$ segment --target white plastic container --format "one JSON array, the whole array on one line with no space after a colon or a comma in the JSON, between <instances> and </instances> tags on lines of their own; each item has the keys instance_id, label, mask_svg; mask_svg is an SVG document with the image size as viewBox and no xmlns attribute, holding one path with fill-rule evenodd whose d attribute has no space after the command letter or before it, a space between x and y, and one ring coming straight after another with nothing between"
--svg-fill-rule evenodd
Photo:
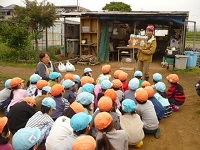
<instances>
[{"instance_id":1,"label":"white plastic container","mask_svg":"<svg viewBox=\"0 0 200 150\"><path fill-rule=\"evenodd\" d=\"M89 27L87 26L83 26L82 28L82 32L89 32Z\"/></svg>"},{"instance_id":2,"label":"white plastic container","mask_svg":"<svg viewBox=\"0 0 200 150\"><path fill-rule=\"evenodd\" d=\"M184 55L175 55L175 68L180 69L186 69L186 67L188 56Z\"/></svg>"}]
</instances>

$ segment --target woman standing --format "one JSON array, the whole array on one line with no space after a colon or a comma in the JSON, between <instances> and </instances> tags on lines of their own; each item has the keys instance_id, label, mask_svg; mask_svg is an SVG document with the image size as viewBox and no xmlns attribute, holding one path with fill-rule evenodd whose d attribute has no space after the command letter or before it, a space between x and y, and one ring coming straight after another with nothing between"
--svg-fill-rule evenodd
<instances>
[{"instance_id":1,"label":"woman standing","mask_svg":"<svg viewBox=\"0 0 200 150\"><path fill-rule=\"evenodd\" d=\"M149 79L149 71L150 65L152 61L153 54L155 53L156 47L157 45L155 36L153 35L154 31L154 27L153 25L149 25L148 27L147 25L146 32L147 37L148 35L147 43L147 47L144 49L138 49L138 56L137 54L138 60L138 70L142 71L144 76L144 78L147 82Z\"/></svg>"},{"instance_id":2,"label":"woman standing","mask_svg":"<svg viewBox=\"0 0 200 150\"><path fill-rule=\"evenodd\" d=\"M43 80L47 80L48 82L49 78L49 74L52 72L58 72L54 64L52 64L54 63L50 61L50 58L48 54L44 52L43 52L39 55L40 61L37 66L35 73L40 75L41 76Z\"/></svg>"}]
</instances>

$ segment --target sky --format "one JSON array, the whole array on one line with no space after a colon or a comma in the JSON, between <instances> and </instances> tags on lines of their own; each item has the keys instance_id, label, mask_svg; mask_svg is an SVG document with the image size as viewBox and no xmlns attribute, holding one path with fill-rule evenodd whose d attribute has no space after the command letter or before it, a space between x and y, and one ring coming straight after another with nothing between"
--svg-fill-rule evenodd
<instances>
[{"instance_id":1,"label":"sky","mask_svg":"<svg viewBox=\"0 0 200 150\"><path fill-rule=\"evenodd\" d=\"M196 21L197 25L197 26L200 30L200 0L46 0L58 6L67 5L77 5L77 2L79 6L84 7L92 11L101 11L104 6L112 1L116 1L123 2L130 5L133 12L134 11L189 11L189 20L192 21ZM24 5L23 0L0 0L0 5L4 7L12 4L16 4L22 6ZM189 26L191 26L194 24L190 23ZM43 0L38 0L39 2Z\"/></svg>"}]
</instances>

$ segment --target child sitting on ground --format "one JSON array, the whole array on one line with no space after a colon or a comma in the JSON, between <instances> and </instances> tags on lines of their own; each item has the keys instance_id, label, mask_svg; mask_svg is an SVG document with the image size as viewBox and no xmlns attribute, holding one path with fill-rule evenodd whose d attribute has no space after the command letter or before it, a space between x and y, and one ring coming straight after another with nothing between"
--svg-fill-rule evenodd
<instances>
[{"instance_id":1,"label":"child sitting on ground","mask_svg":"<svg viewBox=\"0 0 200 150\"><path fill-rule=\"evenodd\" d=\"M128 77L128 74L125 72L121 72L118 77L120 78L118 79L122 82L123 86L122 86L124 91L123 92L127 91L129 88L128 87L128 83L126 81Z\"/></svg>"},{"instance_id":2,"label":"child sitting on ground","mask_svg":"<svg viewBox=\"0 0 200 150\"><path fill-rule=\"evenodd\" d=\"M85 135L78 137L74 142L72 146L72 150L96 150L96 142L95 140L92 136L88 135Z\"/></svg>"},{"instance_id":3,"label":"child sitting on ground","mask_svg":"<svg viewBox=\"0 0 200 150\"><path fill-rule=\"evenodd\" d=\"M142 79L143 73L142 72L138 70L139 71L135 71L134 76L136 78L139 80L139 88L143 87L142 86L142 84L144 80Z\"/></svg>"},{"instance_id":4,"label":"child sitting on ground","mask_svg":"<svg viewBox=\"0 0 200 150\"><path fill-rule=\"evenodd\" d=\"M36 88L35 95L36 97L42 95L42 91L43 87L48 86L49 86L49 82L48 82L45 80L39 80L36 85L37 89Z\"/></svg>"},{"instance_id":5,"label":"child sitting on ground","mask_svg":"<svg viewBox=\"0 0 200 150\"><path fill-rule=\"evenodd\" d=\"M141 83L142 88L145 88L147 86L151 86L150 82L146 81L143 81L142 85Z\"/></svg>"},{"instance_id":6,"label":"child sitting on ground","mask_svg":"<svg viewBox=\"0 0 200 150\"><path fill-rule=\"evenodd\" d=\"M96 84L99 84L99 80L101 76L107 76L109 78L110 82L112 78L110 74L111 72L111 66L109 65L104 65L102 68L102 74L100 75L99 76L96 80Z\"/></svg>"},{"instance_id":7,"label":"child sitting on ground","mask_svg":"<svg viewBox=\"0 0 200 150\"><path fill-rule=\"evenodd\" d=\"M167 97L169 101L170 105L171 104L173 111L177 111L179 110L179 106L183 105L184 101L185 103L185 98L186 98L184 93L183 88L178 82L179 82L179 77L175 74L171 74L166 77L168 81L169 81L171 85L168 89L167 93Z\"/></svg>"},{"instance_id":8,"label":"child sitting on ground","mask_svg":"<svg viewBox=\"0 0 200 150\"><path fill-rule=\"evenodd\" d=\"M117 70L114 72L113 81L115 79L119 79L119 76L118 78L119 74L123 71L121 70Z\"/></svg>"},{"instance_id":9,"label":"child sitting on ground","mask_svg":"<svg viewBox=\"0 0 200 150\"><path fill-rule=\"evenodd\" d=\"M51 87L56 84L61 82L61 74L57 72L51 72L49 75L49 79L51 79L47 82L49 82L49 86L51 86Z\"/></svg>"},{"instance_id":10,"label":"child sitting on ground","mask_svg":"<svg viewBox=\"0 0 200 150\"><path fill-rule=\"evenodd\" d=\"M152 86L155 92L156 92L155 85L156 83L161 81L162 79L162 75L159 73L154 73L153 76L153 85Z\"/></svg>"},{"instance_id":11,"label":"child sitting on ground","mask_svg":"<svg viewBox=\"0 0 200 150\"><path fill-rule=\"evenodd\" d=\"M74 82L69 79L65 80L64 81L62 84L63 85L65 90L65 94L64 94L63 98L67 99L70 104L71 104L75 101L76 97L74 93L72 91L74 88L75 82Z\"/></svg>"},{"instance_id":12,"label":"child sitting on ground","mask_svg":"<svg viewBox=\"0 0 200 150\"><path fill-rule=\"evenodd\" d=\"M83 76L87 76L92 77L92 69L90 68L86 68L85 67Z\"/></svg>"},{"instance_id":13,"label":"child sitting on ground","mask_svg":"<svg viewBox=\"0 0 200 150\"><path fill-rule=\"evenodd\" d=\"M117 93L118 98L120 102L124 99L124 93L122 91L122 82L118 79L114 79L112 82L113 86L112 87Z\"/></svg>"},{"instance_id":14,"label":"child sitting on ground","mask_svg":"<svg viewBox=\"0 0 200 150\"><path fill-rule=\"evenodd\" d=\"M103 96L104 96L105 91L108 89L112 88L113 84L109 81L111 80L104 80L102 81L100 87L101 85L102 92L98 93L97 97L97 101L99 101L99 99Z\"/></svg>"},{"instance_id":15,"label":"child sitting on ground","mask_svg":"<svg viewBox=\"0 0 200 150\"><path fill-rule=\"evenodd\" d=\"M38 74L35 74L31 75L28 82L27 81L27 85L28 89L27 87L28 96L31 97L35 98L35 92L37 88L36 85L38 81L42 79L43 78L38 75Z\"/></svg>"}]
</instances>

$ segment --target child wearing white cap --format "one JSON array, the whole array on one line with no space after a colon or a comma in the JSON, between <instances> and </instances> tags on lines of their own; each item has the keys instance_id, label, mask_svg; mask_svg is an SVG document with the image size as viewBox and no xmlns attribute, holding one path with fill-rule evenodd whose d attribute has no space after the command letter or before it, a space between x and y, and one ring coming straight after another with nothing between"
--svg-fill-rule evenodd
<instances>
[{"instance_id":1,"label":"child wearing white cap","mask_svg":"<svg viewBox=\"0 0 200 150\"><path fill-rule=\"evenodd\" d=\"M63 98L67 99L70 104L71 104L75 101L76 97L74 93L73 92L74 87L75 83L76 82L74 82L69 79L65 80L64 81L62 84L63 85L65 90L65 94L64 94Z\"/></svg>"},{"instance_id":2,"label":"child wearing white cap","mask_svg":"<svg viewBox=\"0 0 200 150\"><path fill-rule=\"evenodd\" d=\"M57 72L51 72L49 75L49 79L51 80L48 81L51 87L56 84L61 82L61 74Z\"/></svg>"},{"instance_id":3,"label":"child wearing white cap","mask_svg":"<svg viewBox=\"0 0 200 150\"><path fill-rule=\"evenodd\" d=\"M42 79L43 78L38 75L38 74L35 74L31 75L28 82L27 81L27 85L28 89L27 87L28 96L36 98L35 97L35 92L37 88L36 85L38 81Z\"/></svg>"},{"instance_id":4,"label":"child wearing white cap","mask_svg":"<svg viewBox=\"0 0 200 150\"><path fill-rule=\"evenodd\" d=\"M134 77L137 78L139 81L139 88L143 87L141 86L144 81L142 78L143 74L141 71L137 70L136 72L135 70Z\"/></svg>"}]
</instances>

